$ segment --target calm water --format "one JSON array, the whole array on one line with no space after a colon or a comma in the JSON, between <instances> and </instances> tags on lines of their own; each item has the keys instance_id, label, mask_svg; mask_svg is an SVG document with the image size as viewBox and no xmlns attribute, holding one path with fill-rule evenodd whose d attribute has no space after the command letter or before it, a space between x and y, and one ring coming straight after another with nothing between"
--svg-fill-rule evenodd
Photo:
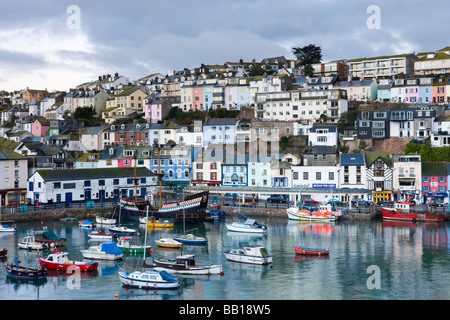
<instances>
[{"instance_id":1,"label":"calm water","mask_svg":"<svg viewBox=\"0 0 450 320\"><path fill-rule=\"evenodd\" d=\"M55 300L111 300L124 299L181 300L265 300L342 299L379 300L392 299L447 300L450 296L449 224L408 224L376 221L364 222L338 222L334 224L313 224L290 221L286 218L261 219L269 224L268 236L250 235L226 231L224 222L206 223L198 226L194 233L208 237L209 243L205 246L185 246L184 253L195 253L198 264L222 264L225 276L180 276L182 284L179 290L160 291L139 289L128 289L122 286L117 273L122 266L129 270L140 269L141 259L132 256L121 262L100 262L98 272L94 274L84 273L76 289L72 278L64 273L50 273L43 284L27 283L7 278L3 267L0 273L0 300ZM83 260L80 250L94 244L88 240L87 233L74 222L48 221L43 224L58 235L68 239L68 245L63 249L69 252L70 259ZM222 251L240 247L247 244L263 244L274 257L272 266L253 266L226 261ZM0 235L0 246L8 249L8 260L18 256L22 263L35 266L36 252L18 249L17 244L26 234L27 230L41 227L41 223L18 223L18 233ZM183 233L182 225L167 231L149 229L148 241L154 248L153 256L173 258L180 252L159 250L153 240L165 235ZM293 247L298 245L316 248L329 247L330 258L314 258L295 256ZM136 240L143 245L145 230L135 223L140 232ZM368 280L372 284L379 284L379 288L369 289Z\"/></svg>"}]
</instances>

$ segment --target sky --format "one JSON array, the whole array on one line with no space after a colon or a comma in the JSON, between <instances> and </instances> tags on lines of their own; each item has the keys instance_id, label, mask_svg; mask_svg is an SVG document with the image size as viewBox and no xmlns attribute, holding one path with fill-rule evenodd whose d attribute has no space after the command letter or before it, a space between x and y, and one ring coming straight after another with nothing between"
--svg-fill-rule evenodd
<instances>
[{"instance_id":1,"label":"sky","mask_svg":"<svg viewBox=\"0 0 450 320\"><path fill-rule=\"evenodd\" d=\"M419 1L415 0L357 0L353 1L313 0L228 0L224 1L208 0L132 0L86 1L66 0L12 1L0 0L2 4L0 19L0 90L12 91L26 89L68 90L82 83L95 80L99 75L120 73L132 81L153 73L167 74L169 70L179 70L198 67L202 64L220 64L241 59L248 61L278 56L293 59L292 48L314 44L321 47L324 62L335 60L419 52L433 51L450 46L447 15L450 10L450 2L446 0Z\"/></svg>"}]
</instances>

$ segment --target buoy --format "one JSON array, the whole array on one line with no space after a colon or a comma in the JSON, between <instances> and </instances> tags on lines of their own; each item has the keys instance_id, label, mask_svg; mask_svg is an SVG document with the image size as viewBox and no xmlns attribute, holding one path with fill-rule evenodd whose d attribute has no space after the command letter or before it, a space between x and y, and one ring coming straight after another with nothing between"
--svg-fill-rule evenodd
<instances>
[{"instance_id":1,"label":"buoy","mask_svg":"<svg viewBox=\"0 0 450 320\"><path fill-rule=\"evenodd\" d=\"M116 299L118 296L119 298L119 294L115 294Z\"/></svg>"}]
</instances>

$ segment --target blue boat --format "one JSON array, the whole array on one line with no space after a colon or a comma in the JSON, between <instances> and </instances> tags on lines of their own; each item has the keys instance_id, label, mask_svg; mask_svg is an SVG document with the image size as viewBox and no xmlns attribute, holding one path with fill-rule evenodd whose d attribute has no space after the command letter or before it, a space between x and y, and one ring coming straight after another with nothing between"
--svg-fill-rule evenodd
<instances>
[{"instance_id":1,"label":"blue boat","mask_svg":"<svg viewBox=\"0 0 450 320\"><path fill-rule=\"evenodd\" d=\"M211 218L218 219L225 218L226 212L223 210L221 210L221 206L217 204L212 204L214 205L211 205L209 210Z\"/></svg>"},{"instance_id":2,"label":"blue boat","mask_svg":"<svg viewBox=\"0 0 450 320\"><path fill-rule=\"evenodd\" d=\"M146 271L144 272L136 271L131 273L127 272L119 272L119 277L121 282L126 286L136 287L141 288L150 289L175 289L179 287L181 283L178 277L173 276L165 271L155 272L157 271Z\"/></svg>"},{"instance_id":3,"label":"blue boat","mask_svg":"<svg viewBox=\"0 0 450 320\"><path fill-rule=\"evenodd\" d=\"M208 241L207 239L203 237L199 237L192 234L184 234L186 235L182 235L172 238L176 241L183 243L183 245L203 245L208 243Z\"/></svg>"},{"instance_id":4,"label":"blue boat","mask_svg":"<svg viewBox=\"0 0 450 320\"><path fill-rule=\"evenodd\" d=\"M5 264L6 275L9 277L21 279L37 279L35 280L47 278L46 277L48 272L44 269L34 269L26 267L20 266L19 264L20 262L17 257L14 260L13 264Z\"/></svg>"}]
</instances>

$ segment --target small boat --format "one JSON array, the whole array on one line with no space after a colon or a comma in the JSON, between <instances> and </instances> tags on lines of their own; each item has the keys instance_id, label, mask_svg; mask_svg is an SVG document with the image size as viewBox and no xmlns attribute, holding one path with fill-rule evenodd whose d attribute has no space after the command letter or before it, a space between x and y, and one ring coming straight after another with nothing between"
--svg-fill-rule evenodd
<instances>
[{"instance_id":1,"label":"small boat","mask_svg":"<svg viewBox=\"0 0 450 320\"><path fill-rule=\"evenodd\" d=\"M152 249L151 245L136 245L130 244L130 238L128 237L123 237L118 239L117 245L120 250L125 253L138 254L144 254L144 250L147 253L152 254Z\"/></svg>"},{"instance_id":2,"label":"small boat","mask_svg":"<svg viewBox=\"0 0 450 320\"><path fill-rule=\"evenodd\" d=\"M224 273L221 265L213 265L197 266L195 262L195 254L187 254L178 256L175 260L162 261L164 260L153 259L153 265L144 265L149 268L153 268L157 271L167 271L171 273L177 274L196 275L208 275L217 274L224 275Z\"/></svg>"},{"instance_id":3,"label":"small boat","mask_svg":"<svg viewBox=\"0 0 450 320\"><path fill-rule=\"evenodd\" d=\"M293 207L287 209L287 214L290 220L310 221L314 221L333 222L339 219L342 214L340 210L332 211L331 204L327 204L319 207L318 210L313 211L305 208L301 208Z\"/></svg>"},{"instance_id":4,"label":"small boat","mask_svg":"<svg viewBox=\"0 0 450 320\"><path fill-rule=\"evenodd\" d=\"M387 220L408 221L416 223L417 222L443 222L445 219L445 213L440 214L427 212L420 213L418 212L414 212L413 206L415 205L410 197L409 197L402 201L396 201L393 208L389 207L382 207L382 216L383 220Z\"/></svg>"},{"instance_id":5,"label":"small boat","mask_svg":"<svg viewBox=\"0 0 450 320\"><path fill-rule=\"evenodd\" d=\"M158 219L156 220L152 219L146 223L148 227L157 228L171 228L175 226L174 222L168 220L164 220ZM144 219L145 221L145 218Z\"/></svg>"},{"instance_id":6,"label":"small boat","mask_svg":"<svg viewBox=\"0 0 450 320\"><path fill-rule=\"evenodd\" d=\"M53 270L67 270L68 268L72 268L76 267L76 269L84 272L97 270L98 266L98 262L73 261L68 259L68 253L60 251L55 249L52 254L48 255L47 258L38 258L41 267L46 269Z\"/></svg>"},{"instance_id":7,"label":"small boat","mask_svg":"<svg viewBox=\"0 0 450 320\"><path fill-rule=\"evenodd\" d=\"M107 218L98 216L96 216L96 223L99 224L104 224L109 225L114 224L116 223L116 219L111 218Z\"/></svg>"},{"instance_id":8,"label":"small boat","mask_svg":"<svg viewBox=\"0 0 450 320\"><path fill-rule=\"evenodd\" d=\"M9 277L21 279L28 279L37 280L46 278L47 274L46 270L41 268L37 268L35 269L22 266L19 266L20 262L16 256L12 264L5 264L4 266L6 271L6 275Z\"/></svg>"},{"instance_id":9,"label":"small boat","mask_svg":"<svg viewBox=\"0 0 450 320\"><path fill-rule=\"evenodd\" d=\"M230 261L245 263L252 264L264 265L272 263L272 256L270 256L265 248L261 246L247 246L237 249L233 249L224 253L225 257Z\"/></svg>"},{"instance_id":10,"label":"small boat","mask_svg":"<svg viewBox=\"0 0 450 320\"><path fill-rule=\"evenodd\" d=\"M137 232L135 231L137 230L125 227L116 226L108 228L109 231L116 234L128 235L132 235Z\"/></svg>"},{"instance_id":11,"label":"small boat","mask_svg":"<svg viewBox=\"0 0 450 320\"><path fill-rule=\"evenodd\" d=\"M321 249L317 249L300 247L294 247L295 254L298 255L302 255L321 256L328 256L329 254L329 249L325 248Z\"/></svg>"},{"instance_id":12,"label":"small boat","mask_svg":"<svg viewBox=\"0 0 450 320\"><path fill-rule=\"evenodd\" d=\"M155 242L158 246L166 248L175 248L177 249L182 248L183 244L183 243L177 241L171 238L160 238L159 240L155 240Z\"/></svg>"},{"instance_id":13,"label":"small boat","mask_svg":"<svg viewBox=\"0 0 450 320\"><path fill-rule=\"evenodd\" d=\"M238 232L255 233L266 233L267 231L267 225L258 223L258 221L254 219L248 219L243 222L234 222L231 224L226 224L226 228L230 231Z\"/></svg>"},{"instance_id":14,"label":"small boat","mask_svg":"<svg viewBox=\"0 0 450 320\"><path fill-rule=\"evenodd\" d=\"M73 217L63 217L65 218L61 218L60 221L69 222L76 222L77 220L77 218Z\"/></svg>"},{"instance_id":15,"label":"small boat","mask_svg":"<svg viewBox=\"0 0 450 320\"><path fill-rule=\"evenodd\" d=\"M173 238L173 240L180 242L183 244L197 245L201 245L209 243L207 239L203 237L199 237L192 234L184 234L186 235L181 235Z\"/></svg>"},{"instance_id":16,"label":"small boat","mask_svg":"<svg viewBox=\"0 0 450 320\"><path fill-rule=\"evenodd\" d=\"M0 248L0 257L4 257L8 255L7 254L8 250L6 248L2 248L1 250Z\"/></svg>"},{"instance_id":17,"label":"small boat","mask_svg":"<svg viewBox=\"0 0 450 320\"><path fill-rule=\"evenodd\" d=\"M93 222L86 220L83 220L79 221L79 226L83 228L91 228L95 227L95 226L94 222Z\"/></svg>"},{"instance_id":18,"label":"small boat","mask_svg":"<svg viewBox=\"0 0 450 320\"><path fill-rule=\"evenodd\" d=\"M90 259L107 260L111 261L118 260L122 259L124 254L117 246L115 242L106 242L96 246L92 246L87 249L81 251L84 258Z\"/></svg>"},{"instance_id":19,"label":"small boat","mask_svg":"<svg viewBox=\"0 0 450 320\"><path fill-rule=\"evenodd\" d=\"M100 241L112 241L115 236L115 235L106 233L102 230L100 228L89 233L88 236L91 240Z\"/></svg>"},{"instance_id":20,"label":"small boat","mask_svg":"<svg viewBox=\"0 0 450 320\"><path fill-rule=\"evenodd\" d=\"M37 231L33 232L36 242L46 243L48 247L59 246L63 246L67 244L67 239L65 238L59 237L52 231L46 230L42 230L44 231Z\"/></svg>"},{"instance_id":21,"label":"small boat","mask_svg":"<svg viewBox=\"0 0 450 320\"><path fill-rule=\"evenodd\" d=\"M212 204L209 209L210 217L215 218L213 219L218 219L225 218L226 214L227 213L223 210L221 210L221 206L217 204Z\"/></svg>"},{"instance_id":22,"label":"small boat","mask_svg":"<svg viewBox=\"0 0 450 320\"><path fill-rule=\"evenodd\" d=\"M3 225L0 225L0 232L16 232L16 228L11 226L5 225L1 224Z\"/></svg>"},{"instance_id":23,"label":"small boat","mask_svg":"<svg viewBox=\"0 0 450 320\"><path fill-rule=\"evenodd\" d=\"M48 249L48 245L46 243L38 242L36 241L35 236L25 236L22 241L18 243L19 248L25 249L36 250L44 250Z\"/></svg>"},{"instance_id":24,"label":"small boat","mask_svg":"<svg viewBox=\"0 0 450 320\"><path fill-rule=\"evenodd\" d=\"M175 289L180 287L181 282L178 278L164 271L156 272L158 271L147 271L143 272L139 271L135 271L131 273L127 272L119 272L119 277L121 282L126 286L136 287L141 288L150 289Z\"/></svg>"}]
</instances>

